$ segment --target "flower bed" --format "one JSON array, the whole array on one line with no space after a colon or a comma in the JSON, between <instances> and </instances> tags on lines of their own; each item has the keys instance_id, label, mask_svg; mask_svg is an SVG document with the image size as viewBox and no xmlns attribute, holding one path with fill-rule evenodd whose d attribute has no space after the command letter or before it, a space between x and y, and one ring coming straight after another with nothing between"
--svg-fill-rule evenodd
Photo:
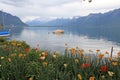
<instances>
[{"instance_id":1,"label":"flower bed","mask_svg":"<svg viewBox=\"0 0 120 80\"><path fill-rule=\"evenodd\" d=\"M25 42L17 41L2 41L0 44L1 48L0 46L0 79L3 80L120 80L120 56L120 52L118 52L118 56L110 57L109 58L109 53L107 52L103 54L98 50L92 53L96 53L95 54L94 60L91 56L88 55L85 55L85 53L83 49L75 48L68 49L66 46L64 55L61 55L57 52L50 53L49 51L44 51L38 50L38 48L33 49L28 46ZM108 55L107 59L103 57L106 55ZM91 53L91 49L89 52Z\"/></svg>"}]
</instances>

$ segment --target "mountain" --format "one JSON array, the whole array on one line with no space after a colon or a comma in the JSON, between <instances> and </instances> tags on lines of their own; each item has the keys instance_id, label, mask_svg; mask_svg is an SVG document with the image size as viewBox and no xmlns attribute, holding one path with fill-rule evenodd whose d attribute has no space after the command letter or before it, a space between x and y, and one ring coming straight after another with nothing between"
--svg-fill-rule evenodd
<instances>
[{"instance_id":1,"label":"mountain","mask_svg":"<svg viewBox=\"0 0 120 80\"><path fill-rule=\"evenodd\" d=\"M35 26L44 25L46 23L37 19L34 20L25 22L27 23L25 24L28 24L30 26Z\"/></svg>"},{"instance_id":2,"label":"mountain","mask_svg":"<svg viewBox=\"0 0 120 80\"><path fill-rule=\"evenodd\" d=\"M110 11L106 13L101 14L103 13L91 14L87 15L89 16L80 17L76 17L78 18L74 17L71 19L67 18L69 19L60 18L52 20L47 22L42 22L41 24L41 21L31 21L26 24L31 25L31 23L33 27L35 24L42 26L65 26L70 27L68 26L75 27L87 28L96 27L109 27L113 26L115 27L119 27L120 23L120 9L115 9L117 10Z\"/></svg>"},{"instance_id":3,"label":"mountain","mask_svg":"<svg viewBox=\"0 0 120 80\"><path fill-rule=\"evenodd\" d=\"M4 25L8 26L12 25L17 26L28 26L20 20L17 16L14 16L8 13L0 11L0 24L3 24L3 17L4 19Z\"/></svg>"}]
</instances>

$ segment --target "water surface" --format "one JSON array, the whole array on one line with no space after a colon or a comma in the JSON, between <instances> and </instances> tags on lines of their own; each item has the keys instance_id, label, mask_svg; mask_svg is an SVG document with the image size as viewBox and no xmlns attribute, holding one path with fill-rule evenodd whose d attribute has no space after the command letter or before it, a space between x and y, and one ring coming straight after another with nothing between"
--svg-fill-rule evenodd
<instances>
[{"instance_id":1,"label":"water surface","mask_svg":"<svg viewBox=\"0 0 120 80\"><path fill-rule=\"evenodd\" d=\"M119 50L120 52L120 48L119 43L118 43L114 41L110 41L106 39L108 38L104 38L100 37L99 38L95 37L89 37L88 35L84 34L82 34L79 30L77 31L72 32L72 30L66 29L64 29L65 33L60 35L56 35L51 32L57 29L61 29L62 28L52 27L26 27L21 31L23 32L17 33L13 33L13 34L11 38L12 39L26 41L29 45L30 43L30 46L34 48L35 46L36 48L38 44L40 45L39 48L42 49L54 51L58 51L62 53L63 53L65 48L65 44L68 44L68 47L78 47L82 49L86 49L85 50L87 53L89 49L90 49L94 51L97 51L95 50L100 49L102 52L109 51L110 53L111 49L112 45L114 48L114 54L116 54Z\"/></svg>"}]
</instances>

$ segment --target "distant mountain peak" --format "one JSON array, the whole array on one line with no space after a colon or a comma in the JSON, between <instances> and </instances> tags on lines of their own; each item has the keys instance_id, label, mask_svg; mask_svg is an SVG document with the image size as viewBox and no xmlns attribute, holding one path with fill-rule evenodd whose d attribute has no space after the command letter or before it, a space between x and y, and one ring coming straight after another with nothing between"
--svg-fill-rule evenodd
<instances>
[{"instance_id":1,"label":"distant mountain peak","mask_svg":"<svg viewBox=\"0 0 120 80\"><path fill-rule=\"evenodd\" d=\"M27 22L28 25L33 25L31 26L37 25L44 26L42 25L47 26L79 26L77 27L82 26L95 26L102 25L100 26L106 25L107 26L111 24L111 25L116 24L114 25L118 25L120 20L120 9L114 9L116 10L112 10L108 12L104 13L92 13L87 16L75 16L71 18L59 18L45 22L44 20L43 22L41 18L41 20L31 21Z\"/></svg>"}]
</instances>

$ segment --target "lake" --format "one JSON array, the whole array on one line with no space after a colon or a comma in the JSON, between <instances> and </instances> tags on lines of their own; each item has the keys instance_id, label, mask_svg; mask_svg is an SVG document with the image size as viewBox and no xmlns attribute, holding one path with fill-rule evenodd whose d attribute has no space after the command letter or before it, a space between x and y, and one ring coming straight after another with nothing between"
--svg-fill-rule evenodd
<instances>
[{"instance_id":1,"label":"lake","mask_svg":"<svg viewBox=\"0 0 120 80\"><path fill-rule=\"evenodd\" d=\"M107 51L110 52L111 50L112 45L114 48L114 56L119 50L120 52L120 47L119 43L108 39L107 38L100 35L96 35L101 32L100 31L96 31L99 33L94 33L93 37L92 35L91 37L93 31L89 33L84 32L84 30L82 30L82 31L76 28L75 29L69 28L65 29L67 28L57 27L24 27L24 29L19 32L14 33L14 31L11 37L12 40L18 40L25 41L29 44L30 44L31 47L36 48L39 43L39 49L43 49L47 50L56 51L63 53L64 53L65 45L65 44L69 44L68 45L69 48L73 47L75 47L73 48L78 47L82 49L86 49L85 50L87 53L89 49L90 49L94 51L97 51L95 50L100 49L103 53ZM57 29L62 29L66 32L64 34L58 35L52 33L52 32Z\"/></svg>"}]
</instances>

